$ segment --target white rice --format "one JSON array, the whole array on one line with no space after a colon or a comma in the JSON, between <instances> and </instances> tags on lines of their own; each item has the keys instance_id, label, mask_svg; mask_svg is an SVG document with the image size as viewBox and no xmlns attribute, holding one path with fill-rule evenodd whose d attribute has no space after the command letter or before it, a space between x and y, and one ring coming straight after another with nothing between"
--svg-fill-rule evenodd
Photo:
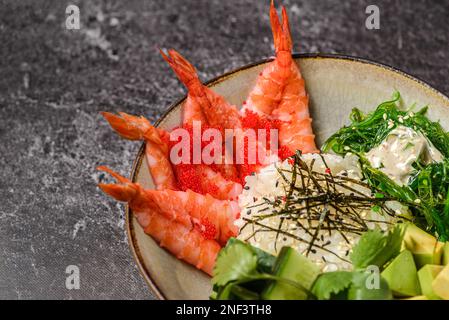
<instances>
[{"instance_id":1,"label":"white rice","mask_svg":"<svg viewBox=\"0 0 449 320\"><path fill-rule=\"evenodd\" d=\"M241 211L241 217L236 223L241 229L238 238L277 256L282 246L290 246L305 254L308 250L309 242L313 237L304 230L300 228L291 220L284 221L281 230L294 234L305 241L300 241L294 238L279 234L275 231L269 231L252 223L246 223L245 218L253 219L258 215L257 208L269 206L268 210L264 210L263 214L270 213L273 206L268 205L263 198L274 199L285 196L289 185L280 174L278 169L291 170L292 166L287 160L283 162L278 162L264 168L257 174L246 177L244 189L238 200ZM361 236L351 233L346 234L347 242L339 231L334 230L330 232L321 230L318 234L318 244L322 245L326 243L325 250L315 247L307 255L310 260L320 265L323 271L331 271L339 269L350 269L349 257L351 249ZM360 180L362 176L357 156L349 154L345 157L329 154L322 154L329 168L334 176L343 175L353 179ZM301 157L309 166L314 158L313 170L318 172L325 173L326 167L319 154L306 154ZM382 215L371 210L366 210L363 212L359 212L360 216L368 219L393 222L396 218L388 215ZM277 215L264 219L260 222L278 231L281 218ZM353 188L367 195L371 195L371 189L349 182L345 182ZM369 222L367 227L372 228L377 226L383 229L387 228L387 224ZM309 223L307 219L300 219L301 224L307 229ZM395 205L399 212L404 214L404 208ZM316 226L319 221L310 221L310 226ZM291 180L291 174L284 173L287 180ZM335 214L335 209L329 208L330 214ZM350 193L347 189L342 188L341 192ZM300 184L297 178L296 186ZM252 207L258 204L262 206Z\"/></svg>"}]
</instances>

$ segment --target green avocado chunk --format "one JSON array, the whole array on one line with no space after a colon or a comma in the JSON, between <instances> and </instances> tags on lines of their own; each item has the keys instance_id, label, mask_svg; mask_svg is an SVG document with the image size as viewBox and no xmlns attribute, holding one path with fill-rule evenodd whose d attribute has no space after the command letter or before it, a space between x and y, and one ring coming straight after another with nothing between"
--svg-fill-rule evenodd
<instances>
[{"instance_id":1,"label":"green avocado chunk","mask_svg":"<svg viewBox=\"0 0 449 320\"><path fill-rule=\"evenodd\" d=\"M433 300L437 300L441 298L435 294L432 287L432 284L434 280L437 276L442 270L444 266L436 265L432 265L428 264L421 268L418 272L418 276L423 296L424 295L429 299Z\"/></svg>"},{"instance_id":2,"label":"green avocado chunk","mask_svg":"<svg viewBox=\"0 0 449 320\"><path fill-rule=\"evenodd\" d=\"M438 296L445 300L449 300L449 265L446 265L439 273L433 281L432 284L432 288L434 293Z\"/></svg>"},{"instance_id":3,"label":"green avocado chunk","mask_svg":"<svg viewBox=\"0 0 449 320\"><path fill-rule=\"evenodd\" d=\"M310 261L303 255L291 247L283 247L276 261L274 269L274 275L278 277L294 281L309 291L320 272L320 270L318 266ZM288 283L279 281L275 281L266 288L262 294L262 298L268 300L304 300L308 298L308 293Z\"/></svg>"},{"instance_id":4,"label":"green avocado chunk","mask_svg":"<svg viewBox=\"0 0 449 320\"><path fill-rule=\"evenodd\" d=\"M403 299L404 300L430 300L424 295L419 295L421 296L417 296Z\"/></svg>"},{"instance_id":5,"label":"green avocado chunk","mask_svg":"<svg viewBox=\"0 0 449 320\"><path fill-rule=\"evenodd\" d=\"M404 248L412 252L417 268L420 268L428 264L438 265L441 264L441 261L443 250L444 243L438 242L436 238L413 224L408 224L404 237Z\"/></svg>"},{"instance_id":6,"label":"green avocado chunk","mask_svg":"<svg viewBox=\"0 0 449 320\"><path fill-rule=\"evenodd\" d=\"M369 281L370 274L363 272L356 272L353 277L353 283L349 289L347 298L350 300L389 300L393 299L392 293L386 280L382 276L380 279L378 288L369 288L367 284Z\"/></svg>"},{"instance_id":7,"label":"green avocado chunk","mask_svg":"<svg viewBox=\"0 0 449 320\"><path fill-rule=\"evenodd\" d=\"M420 284L419 284L416 266L411 252L407 250L403 250L385 269L381 275L384 277L393 293L394 296L402 297L407 296L417 296L421 294Z\"/></svg>"}]
</instances>

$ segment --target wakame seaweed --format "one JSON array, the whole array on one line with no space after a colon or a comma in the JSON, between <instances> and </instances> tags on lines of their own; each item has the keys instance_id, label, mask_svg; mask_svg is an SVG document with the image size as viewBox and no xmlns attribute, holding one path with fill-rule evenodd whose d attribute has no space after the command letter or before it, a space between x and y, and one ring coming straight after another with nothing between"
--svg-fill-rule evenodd
<instances>
[{"instance_id":1,"label":"wakame seaweed","mask_svg":"<svg viewBox=\"0 0 449 320\"><path fill-rule=\"evenodd\" d=\"M416 223L426 230L437 233L441 241L447 241L449 237L449 135L438 122L433 122L426 117L427 106L414 113L411 109L405 111L400 109L401 98L399 93L395 92L393 99L380 104L374 112L365 114L358 109L353 109L350 115L351 124L339 130L328 139L322 148L324 152L332 151L343 155L349 152L356 154L360 157L363 174L370 185L385 192L399 201L409 206L416 219ZM422 133L444 156L444 161L427 165L418 162L414 164L415 170L408 185L400 186L379 170L372 167L363 155L381 143L398 125L409 127L418 132Z\"/></svg>"},{"instance_id":2,"label":"wakame seaweed","mask_svg":"<svg viewBox=\"0 0 449 320\"><path fill-rule=\"evenodd\" d=\"M387 137L388 133L394 129L399 125L409 127L424 134L445 157L449 157L449 135L444 130L439 123L430 121L425 115L427 111L427 107L425 107L415 113L410 110L404 111L399 109L401 99L400 94L396 92L391 101L382 102L373 113L365 114L357 108L353 109L350 115L351 124L340 129L327 140L322 148L325 151L332 150L338 154L345 154L348 152L360 153L361 152L367 152L381 143Z\"/></svg>"}]
</instances>

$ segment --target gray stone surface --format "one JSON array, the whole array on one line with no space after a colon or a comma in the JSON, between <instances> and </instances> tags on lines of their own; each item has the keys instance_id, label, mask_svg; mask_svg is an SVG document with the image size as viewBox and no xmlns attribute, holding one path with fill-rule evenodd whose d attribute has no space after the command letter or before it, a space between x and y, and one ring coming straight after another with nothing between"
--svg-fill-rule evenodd
<instances>
[{"instance_id":1,"label":"gray stone surface","mask_svg":"<svg viewBox=\"0 0 449 320\"><path fill-rule=\"evenodd\" d=\"M157 52L156 47L174 47L187 56L199 68L202 79L206 80L247 63L272 55L271 38L267 13L269 1L232 0L188 0L70 1L81 6L82 30L70 31L65 29L65 8L69 1L0 0L0 298L82 299L151 299L152 295L140 275L129 250L124 229L123 206L104 196L95 185L106 178L94 170L98 164L106 164L125 174L129 172L139 144L119 139L99 116L99 110L122 111L144 115L155 121L171 102L183 95L184 91ZM283 1L290 14L296 51L341 53L370 58L399 68L423 79L444 93L449 94L449 44L449 1L324 1ZM373 2L381 9L381 29L373 32L365 28L365 7ZM65 268L72 264L79 266L81 274L81 290L66 290L65 285Z\"/></svg>"}]
</instances>

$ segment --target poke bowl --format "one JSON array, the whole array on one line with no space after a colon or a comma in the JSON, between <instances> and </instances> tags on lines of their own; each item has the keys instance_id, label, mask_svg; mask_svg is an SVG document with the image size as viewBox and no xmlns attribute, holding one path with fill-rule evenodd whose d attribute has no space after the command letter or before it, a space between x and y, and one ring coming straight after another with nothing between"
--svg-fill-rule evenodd
<instances>
[{"instance_id":1,"label":"poke bowl","mask_svg":"<svg viewBox=\"0 0 449 320\"><path fill-rule=\"evenodd\" d=\"M185 59L173 50L162 54L188 88L190 94L171 105L154 126L137 117L104 113L105 118L123 138L145 141L137 154L129 180L103 167L118 180L120 184L99 186L110 195L126 203L126 227L130 246L139 269L154 295L160 299L317 299L447 299L449 247L447 236L449 221L446 202L449 182L445 175L446 155L449 156L449 131L448 98L424 82L394 68L361 58L331 54L291 54L291 69L300 70L299 83L308 94L301 96L301 106L307 108L306 121L302 118L300 145L285 156L280 155L283 145L292 145L297 132L291 118L287 120L276 113L283 100L267 112L266 103L252 111L264 89L256 90L275 63L281 55L239 68L201 85L188 87L193 82L188 64L176 70L176 64ZM199 105L205 113L214 113L224 100L224 108L235 108L234 113L218 112L221 122L236 118L240 128L248 128L255 121L247 116L256 109L258 127L266 113L269 128L279 130L280 147L276 157L248 168L245 162L236 172L245 172L239 181L229 179L231 186L223 196L221 185L212 185L203 170L201 176L188 175L174 164L158 167L168 161L161 154L172 155L173 144L154 153L154 146L169 145L162 136L184 127L186 115ZM279 30L286 32L288 23L283 10L283 26ZM372 275L375 288L364 288ZM156 222L158 209L163 213L165 220ZM343 284L339 289L327 284L335 281ZM401 271L407 274L404 281L397 276ZM231 223L220 215L233 216ZM272 11L272 24L277 27ZM281 92L288 92L286 84ZM232 139L231 148L237 149ZM277 100L271 95L269 101ZM197 89L201 94L192 94Z\"/></svg>"}]
</instances>

